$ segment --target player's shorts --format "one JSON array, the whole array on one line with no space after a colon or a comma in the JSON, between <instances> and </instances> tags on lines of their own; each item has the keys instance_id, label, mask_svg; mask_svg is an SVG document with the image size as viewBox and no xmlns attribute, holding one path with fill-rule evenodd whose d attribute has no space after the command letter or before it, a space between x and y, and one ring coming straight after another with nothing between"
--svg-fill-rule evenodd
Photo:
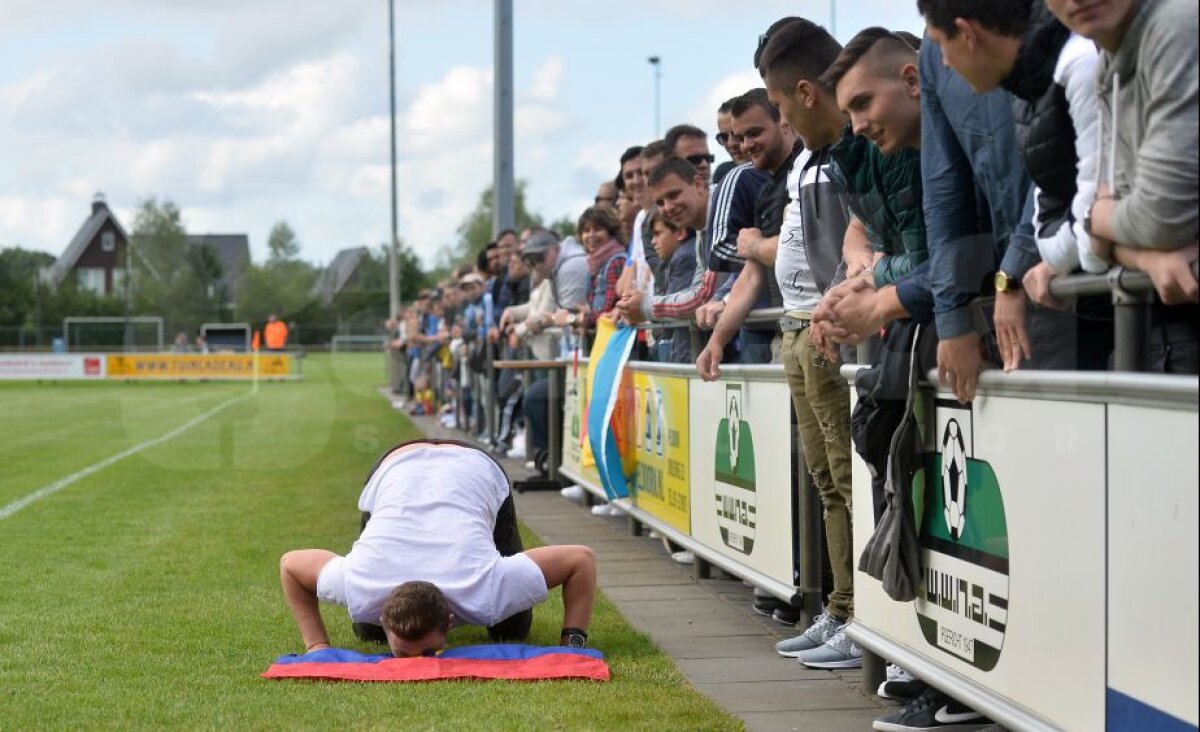
<instances>
[{"instance_id":1,"label":"player's shorts","mask_svg":"<svg viewBox=\"0 0 1200 732\"><path fill-rule=\"evenodd\" d=\"M318 575L316 593L319 600L343 606L347 606L344 566L344 557L335 555L324 567Z\"/></svg>"}]
</instances>

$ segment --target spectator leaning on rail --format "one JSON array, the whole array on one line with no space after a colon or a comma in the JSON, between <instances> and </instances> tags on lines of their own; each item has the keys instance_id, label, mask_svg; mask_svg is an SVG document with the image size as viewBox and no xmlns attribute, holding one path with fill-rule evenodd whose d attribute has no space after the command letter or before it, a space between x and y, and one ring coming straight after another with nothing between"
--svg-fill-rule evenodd
<instances>
[{"instance_id":1,"label":"spectator leaning on rail","mask_svg":"<svg viewBox=\"0 0 1200 732\"><path fill-rule=\"evenodd\" d=\"M850 126L830 148L830 176L851 210L842 249L848 279L830 290L825 298L836 298L838 293L856 288L875 290L893 288L898 280L926 261L925 228L921 207L922 185L920 161L921 121L920 88L914 37L911 41L883 28L868 28L855 36L818 79L824 89L835 91L837 107L849 116ZM804 664L817 667L839 667L861 662L861 650L839 629L822 646L800 651L797 655ZM841 565L833 571L853 572L853 555L849 548L839 552L835 544L848 527L837 526L838 531L829 537L830 553ZM837 476L833 488L839 491L825 505L844 503L847 513L852 509L848 472ZM807 645L812 639L803 635L781 651ZM808 634L832 633L835 629L815 627ZM836 360L836 350L828 347L825 358ZM839 608L830 610L834 620ZM844 414L848 431L849 411Z\"/></svg>"},{"instance_id":2,"label":"spectator leaning on rail","mask_svg":"<svg viewBox=\"0 0 1200 732\"><path fill-rule=\"evenodd\" d=\"M764 236L762 231L744 230L738 241L738 252L747 261L708 346L696 364L703 379L719 379L720 347L733 336L753 306L769 275L778 285L786 315L779 323L783 333L782 357L795 410L805 461L823 502L827 551L833 572L833 589L825 612L803 635L777 644L779 653L792 657L822 647L853 614L849 408L847 385L838 372L839 361L825 358L812 343L809 315L837 275L848 218L846 203L829 176L830 148L840 137L847 120L838 108L833 91L823 86L818 79L842 48L825 29L801 18L789 18L772 26L757 61L770 99L807 148L792 161L786 180L786 197L780 204L783 218L777 235ZM755 608L762 612L771 604L757 599ZM777 606L773 610L783 619L788 609Z\"/></svg>"},{"instance_id":3,"label":"spectator leaning on rail","mask_svg":"<svg viewBox=\"0 0 1200 732\"><path fill-rule=\"evenodd\" d=\"M577 224L577 234L587 254L589 285L586 302L573 312L563 308L554 314L553 321L556 326L577 325L593 326L599 316L613 309L618 299L617 284L625 265L627 254L625 247L619 238L620 225L614 213L607 209L593 207L584 211Z\"/></svg>"},{"instance_id":4,"label":"spectator leaning on rail","mask_svg":"<svg viewBox=\"0 0 1200 732\"><path fill-rule=\"evenodd\" d=\"M764 238L778 237L787 200L787 176L804 146L790 125L781 120L778 108L770 102L766 89L757 87L736 98L732 106L733 134L740 138L742 147L755 169L770 176L754 200L754 224L741 228L735 241L724 239L715 243L709 264L717 262L718 258L736 260L744 264L738 278L744 273L746 242L760 241ZM743 325L740 334L743 363L765 363L772 360L770 346L775 334L775 327ZM777 307L782 305L781 295L773 279L764 277L765 287L760 292L756 307ZM724 310L727 301L721 300L719 309Z\"/></svg>"},{"instance_id":5,"label":"spectator leaning on rail","mask_svg":"<svg viewBox=\"0 0 1200 732\"><path fill-rule=\"evenodd\" d=\"M933 319L937 321L939 378L964 402L973 400L983 360L982 339L987 330L972 300L990 292L994 272L1003 286L996 292L994 326L1005 367L1012 368L1031 353L1024 295L1011 287L1039 260L1032 230L1033 200L1030 179L1019 161L1012 115L1012 96L1002 89L976 96L961 78L943 65L940 47L926 36L920 50L922 181L929 261L899 280L896 287L876 290L863 282L826 302L814 317L830 323L830 334L837 339L854 341L876 332L882 324L901 317L912 317L922 322ZM1048 352L1048 362L1065 350L1057 339L1039 338L1039 349Z\"/></svg>"},{"instance_id":6,"label":"spectator leaning on rail","mask_svg":"<svg viewBox=\"0 0 1200 732\"><path fill-rule=\"evenodd\" d=\"M1195 3L1182 0L1112 0L1085 6L1075 0L1046 0L1049 7L1062 22L1076 32L1095 41L1102 50L1098 82L1100 117L1100 185L1084 221L1097 256L1148 273L1163 304L1152 309L1150 369L1172 373L1197 373L1199 369L1200 288L1192 269L1198 254L1197 237L1200 220L1200 140L1198 134L1198 90L1200 79L1197 38L1198 23Z\"/></svg>"},{"instance_id":7,"label":"spectator leaning on rail","mask_svg":"<svg viewBox=\"0 0 1200 732\"><path fill-rule=\"evenodd\" d=\"M1059 310L1064 306L1048 293L1051 279L1082 268L1090 272L1104 272L1109 264L1093 254L1083 223L1096 188L1098 114L1095 79L1098 54L1093 42L1068 30L1037 0L997 0L985 4L957 0L920 0L919 7L927 21L930 37L940 45L946 62L978 93L986 93L1002 86L1014 95L1013 109L1023 161L1035 185L1035 232L1042 261L1029 270L1021 282L1032 302ZM1074 331L1075 368L1101 371L1108 367L1113 341L1112 297L1105 295L1078 298L1068 327Z\"/></svg>"},{"instance_id":8,"label":"spectator leaning on rail","mask_svg":"<svg viewBox=\"0 0 1200 732\"><path fill-rule=\"evenodd\" d=\"M531 234L522 256L538 276L548 281L553 309L576 310L586 302L588 283L587 255L572 238L560 243L555 234L543 229ZM548 449L549 408L562 409L561 403L550 405L547 379L539 379L525 389L524 404L529 443L535 453ZM527 315L526 323L530 329L544 327L550 323L550 317L532 311Z\"/></svg>"}]
</instances>

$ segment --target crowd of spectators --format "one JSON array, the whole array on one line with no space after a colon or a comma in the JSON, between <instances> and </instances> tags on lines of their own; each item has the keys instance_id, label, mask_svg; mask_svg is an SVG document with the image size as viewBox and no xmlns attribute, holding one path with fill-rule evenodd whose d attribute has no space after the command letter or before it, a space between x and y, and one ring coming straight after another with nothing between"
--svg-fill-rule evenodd
<instances>
[{"instance_id":1,"label":"crowd of spectators","mask_svg":"<svg viewBox=\"0 0 1200 732\"><path fill-rule=\"evenodd\" d=\"M714 109L717 141L731 159L717 167L705 131L692 124L676 124L660 139L627 148L568 238L543 229L501 232L476 261L419 298L395 324L396 348L407 350L411 381L436 392L414 408L440 410L446 422L494 439L495 450L513 451L523 421L529 443L514 452L535 456L548 445L548 390L536 372L504 372L493 385L482 378L487 358L555 358L573 353L601 317L642 324L634 359L695 364L702 379L719 380L724 363L782 363L791 392L801 449L824 508L825 547L833 571L825 612L797 637L779 643L779 653L820 669L860 665L862 652L843 632L854 612L849 393L839 369L859 343L881 337L879 352L908 350L924 338L942 383L963 403L974 399L983 368L1104 370L1113 368L1113 298L1109 295L1066 299L1052 294L1054 280L1078 272L1103 273L1115 265L1147 273L1154 289L1144 361L1154 373L1200 373L1200 292L1195 273L1199 216L1197 8L1185 0L918 0L927 27L923 38L879 28L864 29L843 47L821 26L797 16L778 20L746 52L764 82ZM955 703L893 668L879 693L912 700L906 708L877 723L877 729L932 729L933 711ZM794 621L795 609L764 595L755 610ZM753 322L752 310L777 307L775 323ZM491 399L500 407L494 429L484 419ZM688 331L688 319L701 329L698 350Z\"/></svg>"}]
</instances>

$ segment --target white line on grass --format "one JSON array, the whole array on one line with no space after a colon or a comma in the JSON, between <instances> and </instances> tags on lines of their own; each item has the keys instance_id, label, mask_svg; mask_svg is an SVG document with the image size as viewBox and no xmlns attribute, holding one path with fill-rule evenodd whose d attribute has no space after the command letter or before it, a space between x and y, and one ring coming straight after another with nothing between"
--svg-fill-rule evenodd
<instances>
[{"instance_id":1,"label":"white line on grass","mask_svg":"<svg viewBox=\"0 0 1200 732\"><path fill-rule=\"evenodd\" d=\"M204 421L226 408L253 395L254 390L235 397L222 403L205 413L194 418L165 434L137 445L41 488L7 505L0 509L0 520L7 518L33 503L49 496L90 475L126 458L171 439Z\"/></svg>"}]
</instances>

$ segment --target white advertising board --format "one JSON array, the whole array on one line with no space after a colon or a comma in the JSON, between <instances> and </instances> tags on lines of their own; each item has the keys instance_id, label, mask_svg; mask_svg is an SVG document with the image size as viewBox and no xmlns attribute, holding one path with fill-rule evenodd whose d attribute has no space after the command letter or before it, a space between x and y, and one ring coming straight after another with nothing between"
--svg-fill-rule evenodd
<instances>
[{"instance_id":1,"label":"white advertising board","mask_svg":"<svg viewBox=\"0 0 1200 732\"><path fill-rule=\"evenodd\" d=\"M1065 729L1103 729L1105 725L1105 504L1105 405L982 395L969 407L948 399L933 400L926 391L925 467L915 480L924 582L914 603L898 603L887 597L878 581L859 571L855 579L855 621L920 655ZM857 453L854 459L854 546L865 547L873 530L871 479Z\"/></svg>"},{"instance_id":2,"label":"white advertising board","mask_svg":"<svg viewBox=\"0 0 1200 732\"><path fill-rule=\"evenodd\" d=\"M793 585L794 521L791 448L790 395L785 381L732 381L708 382L690 381L689 403L691 484L690 501L692 536L702 544L785 585Z\"/></svg>"},{"instance_id":3,"label":"white advertising board","mask_svg":"<svg viewBox=\"0 0 1200 732\"><path fill-rule=\"evenodd\" d=\"M1108 524L1109 534L1108 557L1108 728L1169 729L1163 714L1182 720L1194 729L1198 723L1197 689L1200 685L1200 654L1197 579L1200 569L1198 481L1198 424L1196 411L1174 411L1134 406L1112 405L1108 408Z\"/></svg>"},{"instance_id":4,"label":"white advertising board","mask_svg":"<svg viewBox=\"0 0 1200 732\"><path fill-rule=\"evenodd\" d=\"M105 356L101 354L59 354L37 353L16 353L12 354L0 354L0 380L62 380L101 379L105 378Z\"/></svg>"}]
</instances>

